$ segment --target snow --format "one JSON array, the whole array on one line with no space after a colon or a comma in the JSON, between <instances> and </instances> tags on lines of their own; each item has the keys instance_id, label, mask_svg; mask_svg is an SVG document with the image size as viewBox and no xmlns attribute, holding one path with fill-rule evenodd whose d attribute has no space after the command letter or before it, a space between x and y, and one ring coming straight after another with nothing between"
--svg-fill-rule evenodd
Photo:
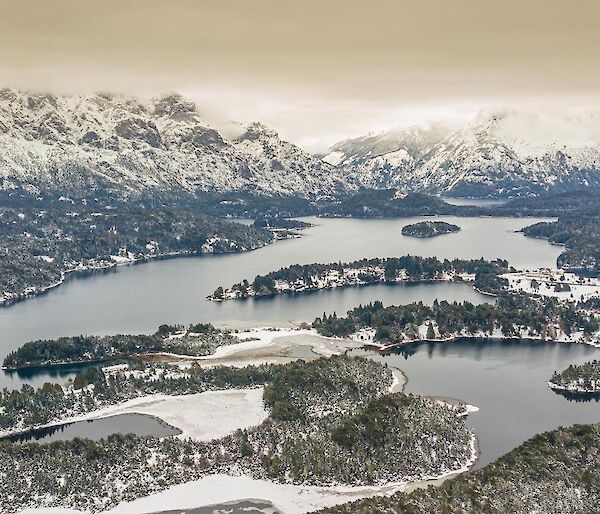
<instances>
[{"instance_id":1,"label":"snow","mask_svg":"<svg viewBox=\"0 0 600 514\"><path fill-rule=\"evenodd\" d=\"M44 425L36 428L55 426L73 422L105 418L121 414L130 414L134 413L150 415L158 418L181 431L179 438L191 438L203 441L208 441L228 435L238 430L257 426L269 416L262 402L263 387L249 389L232 389L206 392L188 395L173 395L155 394L132 399L120 404L108 406L82 415L77 415Z\"/></svg>"},{"instance_id":2,"label":"snow","mask_svg":"<svg viewBox=\"0 0 600 514\"><path fill-rule=\"evenodd\" d=\"M259 425L267 418L268 414L264 407L262 399L263 387L251 389L234 389L206 392L188 395L173 396L165 395L155 395L140 398L96 412L92 419L111 415L135 413L151 415L161 419L170 425L182 431L178 438L191 438L203 441L208 441L228 435L237 430Z\"/></svg>"},{"instance_id":3,"label":"snow","mask_svg":"<svg viewBox=\"0 0 600 514\"><path fill-rule=\"evenodd\" d=\"M383 486L345 487L326 487L280 484L264 480L257 480L244 475L236 476L221 474L210 475L199 480L173 486L162 492L120 504L104 514L142 514L173 510L181 510L251 498L258 498L272 502L276 508L287 514L301 514L375 495L390 495L396 492L426 486L430 483L454 476L466 471L473 465L477 458L476 438L472 434L471 443L471 457L460 470L445 473L438 476L432 476L412 483L406 482L391 483ZM21 511L21 514L81 514L80 511L70 509L40 508Z\"/></svg>"},{"instance_id":4,"label":"snow","mask_svg":"<svg viewBox=\"0 0 600 514\"><path fill-rule=\"evenodd\" d=\"M238 354L254 350L272 349L276 352L278 346L287 347L310 345L312 349L316 354L327 357L339 354L348 345L335 338L327 338L319 335L315 329L293 329L253 328L235 333L236 337L240 338L240 343L217 347L214 354L197 358L194 360L208 361L234 357Z\"/></svg>"},{"instance_id":5,"label":"snow","mask_svg":"<svg viewBox=\"0 0 600 514\"><path fill-rule=\"evenodd\" d=\"M344 152L338 151L333 151L322 158L323 161L333 166L337 166L341 163L342 163L345 157L345 156Z\"/></svg>"},{"instance_id":6,"label":"snow","mask_svg":"<svg viewBox=\"0 0 600 514\"><path fill-rule=\"evenodd\" d=\"M600 278L589 278L580 277L574 274L557 269L542 268L538 270L504 274L501 276L509 282L509 291L522 292L530 295L555 298L566 301L584 301L592 298L596 298L600 297Z\"/></svg>"}]
</instances>

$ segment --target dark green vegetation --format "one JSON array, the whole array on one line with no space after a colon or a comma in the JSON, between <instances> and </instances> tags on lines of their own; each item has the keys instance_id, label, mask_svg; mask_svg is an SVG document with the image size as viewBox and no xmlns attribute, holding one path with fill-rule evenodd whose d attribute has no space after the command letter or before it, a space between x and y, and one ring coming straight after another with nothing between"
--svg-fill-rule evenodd
<instances>
[{"instance_id":1,"label":"dark green vegetation","mask_svg":"<svg viewBox=\"0 0 600 514\"><path fill-rule=\"evenodd\" d=\"M460 231L460 227L456 225L440 221L424 221L404 226L401 231L402 235L423 238L433 237L441 235Z\"/></svg>"},{"instance_id":2,"label":"dark green vegetation","mask_svg":"<svg viewBox=\"0 0 600 514\"><path fill-rule=\"evenodd\" d=\"M510 201L505 204L495 206L489 209L497 215L508 216L521 216L560 217L566 215L600 215L600 205L598 202L598 192L585 190L575 191L551 195L545 195L537 197L531 197L517 198Z\"/></svg>"},{"instance_id":3,"label":"dark green vegetation","mask_svg":"<svg viewBox=\"0 0 600 514\"><path fill-rule=\"evenodd\" d=\"M91 209L84 205L76 206L65 200L58 207L38 208L0 207L0 303L9 301L38 292L61 281L66 272L100 269L114 266L117 262L150 259L184 254L227 253L254 249L272 243L274 235L266 230L229 222L188 211L172 210Z\"/></svg>"},{"instance_id":4,"label":"dark green vegetation","mask_svg":"<svg viewBox=\"0 0 600 514\"><path fill-rule=\"evenodd\" d=\"M263 217L255 219L253 226L260 228L281 229L295 230L299 230L310 227L312 225L301 220L276 217Z\"/></svg>"},{"instance_id":5,"label":"dark green vegetation","mask_svg":"<svg viewBox=\"0 0 600 514\"><path fill-rule=\"evenodd\" d=\"M600 425L575 425L537 435L491 464L480 470L468 472L437 487L417 490L410 494L398 493L390 497L380 496L330 508L319 512L323 514L428 514L432 513L449 514L502 514L509 513L566 514L591 514L597 512L600 502Z\"/></svg>"},{"instance_id":6,"label":"dark green vegetation","mask_svg":"<svg viewBox=\"0 0 600 514\"><path fill-rule=\"evenodd\" d=\"M423 215L444 215L473 216L484 214L485 210L477 207L469 206L458 206L452 205L437 197L412 192L401 193L393 189L386 190L366 190L352 195L340 197L337 201L323 207L319 210L319 214L324 217L386 218L399 217L409 217Z\"/></svg>"},{"instance_id":7,"label":"dark green vegetation","mask_svg":"<svg viewBox=\"0 0 600 514\"><path fill-rule=\"evenodd\" d=\"M208 324L197 324L186 327L163 325L152 335L77 336L60 338L53 340L40 340L28 342L6 356L2 366L9 369L86 362L98 362L158 353L172 353L182 355L200 356L213 354L216 347L241 342L228 331L219 330Z\"/></svg>"},{"instance_id":8,"label":"dark green vegetation","mask_svg":"<svg viewBox=\"0 0 600 514\"><path fill-rule=\"evenodd\" d=\"M492 336L494 331L499 329L503 337L530 337L553 340L564 334L568 337L575 332L584 332L584 339L589 337L600 328L598 320L595 315L571 305L564 305L553 299L540 300L517 296L500 297L495 305L486 304L474 305L468 302L458 303L440 302L436 300L432 306L416 303L405 305L384 307L381 302L360 306L348 312L347 318L337 317L335 313L315 320L312 325L324 336L347 336L362 328L372 328L376 329L375 340L385 344L396 344L408 341L423 339L444 339L465 336ZM420 327L427 327L427 336L420 333Z\"/></svg>"},{"instance_id":9,"label":"dark green vegetation","mask_svg":"<svg viewBox=\"0 0 600 514\"><path fill-rule=\"evenodd\" d=\"M300 361L283 366L267 366L239 369L191 370L191 377L153 379L156 367L144 378L118 376L100 379L95 388L86 392L86 401L92 402L103 387L118 391L143 387L148 391L175 387L192 391L204 387L216 388L217 380L224 386L266 383L264 400L272 415L261 425L208 443L188 440L145 438L118 435L96 443L78 439L46 445L0 443L0 510L9 514L28 506L58 506L99 511L121 502L150 494L175 484L198 479L208 474L242 472L255 477L283 482L325 485L340 484L381 484L390 481L411 480L459 469L472 457L472 437L457 411L424 398L388 393L393 378L387 368L370 360L346 357L334 357L305 363Z\"/></svg>"},{"instance_id":10,"label":"dark green vegetation","mask_svg":"<svg viewBox=\"0 0 600 514\"><path fill-rule=\"evenodd\" d=\"M596 272L600 271L600 204L597 193L589 191L574 192L542 197L516 199L506 204L494 208L494 212L498 215L549 216L559 216L558 221L537 223L522 229L526 236L546 239L553 243L563 245L567 248L558 258L557 266L565 268Z\"/></svg>"},{"instance_id":11,"label":"dark green vegetation","mask_svg":"<svg viewBox=\"0 0 600 514\"><path fill-rule=\"evenodd\" d=\"M596 271L600 271L600 216L567 215L554 222L542 222L526 227L523 231L527 236L547 239L552 243L565 245L566 249L558 258L558 266L565 268Z\"/></svg>"},{"instance_id":12,"label":"dark green vegetation","mask_svg":"<svg viewBox=\"0 0 600 514\"><path fill-rule=\"evenodd\" d=\"M555 372L551 379L549 384L553 389L557 389L575 392L586 393L591 393L595 394L600 393L600 361L595 360L579 365L572 365L560 372Z\"/></svg>"},{"instance_id":13,"label":"dark green vegetation","mask_svg":"<svg viewBox=\"0 0 600 514\"><path fill-rule=\"evenodd\" d=\"M294 265L263 275L257 275L251 283L247 280L232 286L230 290L238 297L255 296L267 296L291 290L298 292L310 291L322 288L319 282L323 282L327 276L334 272L338 273L337 286L364 284L382 282L395 283L401 281L428 281L444 279L444 275L451 276L451 280L462 280L458 274L474 275L474 285L477 289L494 294L500 292L506 283L499 275L510 271L507 261L500 259L494 261L457 259L451 260L409 255L397 258L385 258L363 259L347 263L341 263ZM285 290L279 290L276 285L276 281L282 281L293 287ZM225 291L222 287L215 291L213 298L222 298Z\"/></svg>"}]
</instances>

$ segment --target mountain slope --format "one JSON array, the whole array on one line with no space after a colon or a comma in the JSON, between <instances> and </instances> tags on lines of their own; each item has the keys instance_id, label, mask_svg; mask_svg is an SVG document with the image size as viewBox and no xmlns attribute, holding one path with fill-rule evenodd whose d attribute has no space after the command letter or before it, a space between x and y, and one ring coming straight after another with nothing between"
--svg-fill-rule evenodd
<instances>
[{"instance_id":1,"label":"mountain slope","mask_svg":"<svg viewBox=\"0 0 600 514\"><path fill-rule=\"evenodd\" d=\"M464 128L444 134L443 130L421 130L415 129L346 141L334 145L326 159L348 169L365 187L390 187L430 193L460 196L517 196L600 187L600 121L591 116L586 118L555 116L519 111L506 111L482 114Z\"/></svg>"},{"instance_id":2,"label":"mountain slope","mask_svg":"<svg viewBox=\"0 0 600 514\"><path fill-rule=\"evenodd\" d=\"M123 199L142 195L193 194L203 191L249 191L264 194L298 194L310 197L329 196L338 191L351 191L357 188L342 173L296 146L281 140L276 133L259 124L252 124L242 137L234 141L227 140L202 120L194 103L178 95L168 95L144 103L134 99L109 95L89 95L78 97L61 97L17 92L6 89L0 91L0 189L23 188L32 192L53 191L76 196L109 194Z\"/></svg>"}]
</instances>

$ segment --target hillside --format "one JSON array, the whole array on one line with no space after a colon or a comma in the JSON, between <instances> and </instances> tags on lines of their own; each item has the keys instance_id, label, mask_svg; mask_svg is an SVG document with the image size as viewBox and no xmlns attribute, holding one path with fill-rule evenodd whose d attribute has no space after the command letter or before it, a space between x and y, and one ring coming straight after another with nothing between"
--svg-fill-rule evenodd
<instances>
[{"instance_id":1,"label":"hillside","mask_svg":"<svg viewBox=\"0 0 600 514\"><path fill-rule=\"evenodd\" d=\"M3 88L0 92L0 190L24 189L35 196L43 193L93 198L106 195L125 199L143 196L194 195L201 192L245 191L270 195L277 194L319 197L357 189L339 171L292 144L281 140L277 133L258 123L251 124L239 138L229 140L205 123L194 103L178 95L167 95L144 102L132 98L101 94L69 97L28 93Z\"/></svg>"},{"instance_id":2,"label":"hillside","mask_svg":"<svg viewBox=\"0 0 600 514\"><path fill-rule=\"evenodd\" d=\"M409 495L397 494L390 497L382 496L324 510L321 514L378 513L410 514L441 513L454 514L473 513L522 513L553 514L558 512L562 514L595 513L600 502L600 471L598 461L598 453L600 449L600 429L598 425L575 425L536 435L522 445L481 470L466 473L437 487L418 490Z\"/></svg>"},{"instance_id":3,"label":"hillside","mask_svg":"<svg viewBox=\"0 0 600 514\"><path fill-rule=\"evenodd\" d=\"M597 129L598 121L591 115L587 117L571 117L512 110L500 110L481 114L463 128L450 131L436 127L432 129L409 129L345 141L332 146L331 151L324 159L357 175L365 187L403 188L414 191L455 196L522 196L600 187L600 137Z\"/></svg>"}]
</instances>

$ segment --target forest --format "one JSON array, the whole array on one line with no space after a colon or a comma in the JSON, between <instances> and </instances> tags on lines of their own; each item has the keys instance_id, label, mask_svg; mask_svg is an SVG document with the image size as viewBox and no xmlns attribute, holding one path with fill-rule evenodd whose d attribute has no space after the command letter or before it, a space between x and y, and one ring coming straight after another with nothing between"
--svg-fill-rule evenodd
<instances>
[{"instance_id":1,"label":"forest","mask_svg":"<svg viewBox=\"0 0 600 514\"><path fill-rule=\"evenodd\" d=\"M273 242L275 237L273 233L263 228L250 227L183 210L144 210L108 208L93 209L86 205L75 205L66 199L55 206L40 208L0 207L0 304L40 292L62 281L66 273L109 268L121 263L187 254L227 253L251 250Z\"/></svg>"},{"instance_id":2,"label":"forest","mask_svg":"<svg viewBox=\"0 0 600 514\"><path fill-rule=\"evenodd\" d=\"M554 222L541 222L524 228L523 231L526 236L546 239L555 244L565 245L566 249L558 258L558 266L569 269L596 272L600 272L600 216L582 215L567 215Z\"/></svg>"},{"instance_id":3,"label":"forest","mask_svg":"<svg viewBox=\"0 0 600 514\"><path fill-rule=\"evenodd\" d=\"M213 354L217 347L241 342L231 332L214 328L211 324L197 323L186 327L179 325L161 325L153 335L127 335L97 336L83 335L68 337L62 337L52 340L38 340L28 342L11 352L4 358L3 368L12 369L86 362L100 362L128 358L143 355L168 352L181 355L200 356Z\"/></svg>"},{"instance_id":4,"label":"forest","mask_svg":"<svg viewBox=\"0 0 600 514\"><path fill-rule=\"evenodd\" d=\"M338 317L335 312L315 319L313 326L321 335L346 337L362 328L375 328L374 340L386 344L397 344L405 341L429 339L442 339L469 335L492 336L499 330L496 337L514 337L527 336L552 340L563 334L568 336L579 331L583 332L584 336L591 337L600 327L597 317L589 311L570 305L564 305L553 299L536 299L520 296L508 296L498 298L497 303L474 305L469 302L460 302L435 301L431 307L420 303L384 307L380 301L361 306L349 311L346 317ZM426 333L422 333L420 327L426 327Z\"/></svg>"},{"instance_id":5,"label":"forest","mask_svg":"<svg viewBox=\"0 0 600 514\"><path fill-rule=\"evenodd\" d=\"M421 238L428 238L461 231L460 226L441 221L424 221L420 222L404 226L401 231L402 235Z\"/></svg>"},{"instance_id":6,"label":"forest","mask_svg":"<svg viewBox=\"0 0 600 514\"><path fill-rule=\"evenodd\" d=\"M595 394L600 393L600 361L595 360L579 365L572 365L560 372L555 371L548 385L554 389L580 393L588 393Z\"/></svg>"},{"instance_id":7,"label":"forest","mask_svg":"<svg viewBox=\"0 0 600 514\"><path fill-rule=\"evenodd\" d=\"M292 290L298 292L317 290L325 287L331 273L337 273L337 278L333 281L337 287L351 285L385 282L395 283L401 281L430 281L445 278L455 280L463 280L460 275L473 275L474 287L491 294L499 294L504 288L507 282L499 276L512 270L507 261L499 259L490 262L483 259L465 260L457 259L451 260L407 255L402 257L362 259L347 263L310 264L304 265L297 264L263 275L257 275L252 282L247 279L226 289L221 286L208 298L213 299L222 299L228 295L240 298L251 296L268 296ZM288 288L278 288L277 282L284 282Z\"/></svg>"},{"instance_id":8,"label":"forest","mask_svg":"<svg viewBox=\"0 0 600 514\"><path fill-rule=\"evenodd\" d=\"M476 514L536 512L540 514L567 513L594 513L600 503L600 462L597 457L600 446L600 424L563 427L537 435L482 469L467 472L438 486L419 489L409 494L397 493L391 496L379 496L322 510L318 514L422 514L429 513L460 514L469 513Z\"/></svg>"},{"instance_id":9,"label":"forest","mask_svg":"<svg viewBox=\"0 0 600 514\"><path fill-rule=\"evenodd\" d=\"M100 511L120 503L215 473L244 473L253 477L287 483L319 485L353 485L382 484L392 481L414 480L459 469L473 458L473 436L465 424L460 410L421 397L389 392L393 376L388 368L371 360L354 357L340 356L308 362L298 361L291 364L234 369L192 370L190 376L158 380L142 379L139 375L119 378L91 377L98 386L88 391L86 401L92 403L109 388L116 396L126 397L128 388L145 387L147 392L172 388L191 391L217 386L217 379L221 380L221 386L266 384L263 398L271 415L260 425L207 443L191 440L114 435L97 442L79 439L48 444L0 442L0 511L11 514L29 506L51 506ZM3 406L19 410L18 393L10 393L12 400L3 399Z\"/></svg>"}]
</instances>

